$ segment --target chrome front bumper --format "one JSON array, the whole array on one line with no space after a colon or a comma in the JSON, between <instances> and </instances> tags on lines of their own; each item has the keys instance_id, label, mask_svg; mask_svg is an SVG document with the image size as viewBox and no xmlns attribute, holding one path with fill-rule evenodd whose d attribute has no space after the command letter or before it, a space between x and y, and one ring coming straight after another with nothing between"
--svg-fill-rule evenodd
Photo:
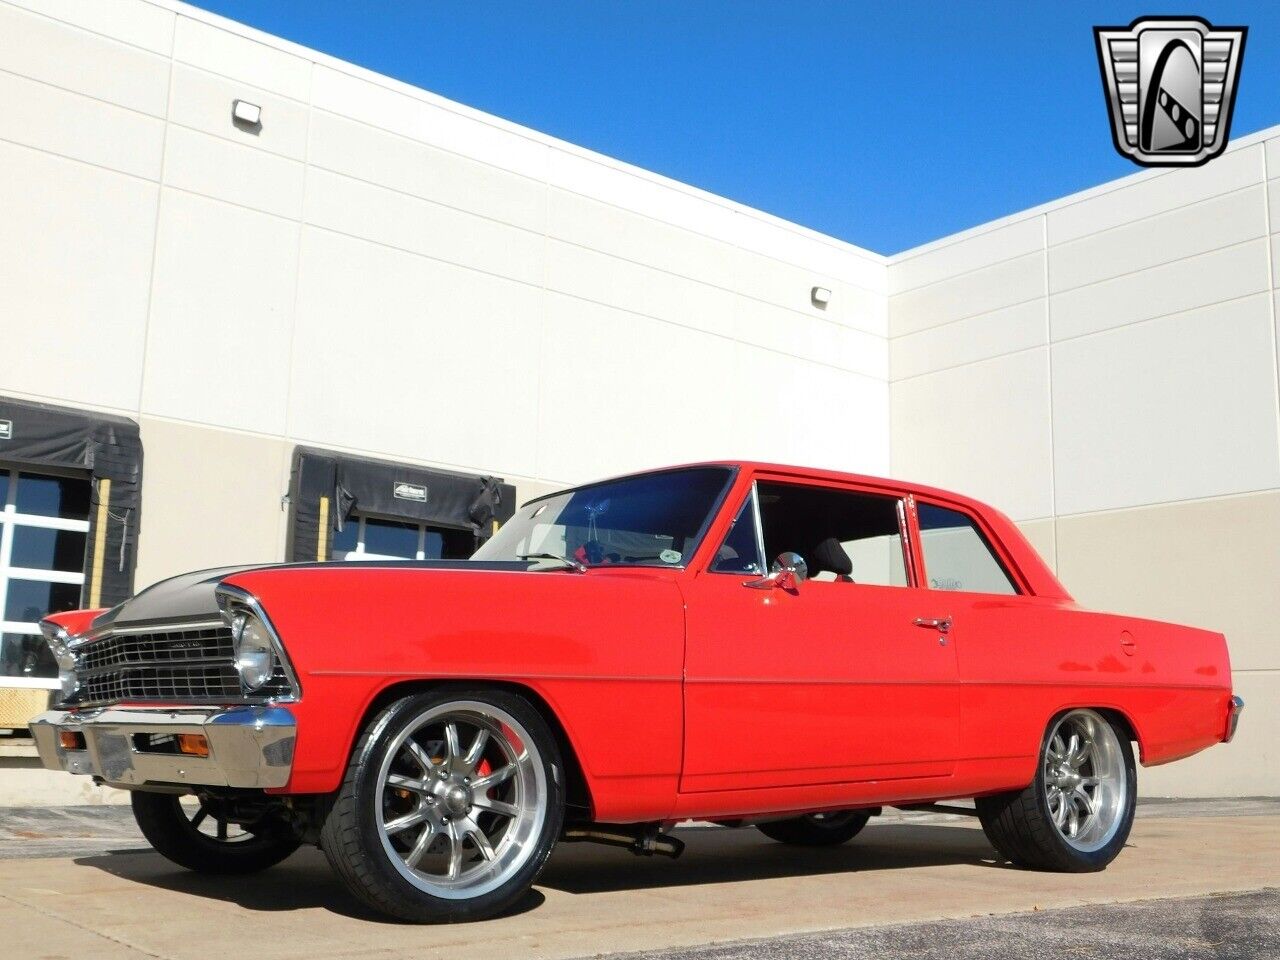
<instances>
[{"instance_id":1,"label":"chrome front bumper","mask_svg":"<svg viewBox=\"0 0 1280 960\"><path fill-rule=\"evenodd\" d=\"M247 788L283 787L290 777L297 726L290 710L276 705L217 708L135 708L113 707L79 711L49 710L29 723L44 767L93 776L110 785L128 789L153 786L202 785ZM151 735L202 734L208 741L209 756L203 757L153 749ZM84 749L65 749L58 736L63 731L83 734Z\"/></svg>"}]
</instances>

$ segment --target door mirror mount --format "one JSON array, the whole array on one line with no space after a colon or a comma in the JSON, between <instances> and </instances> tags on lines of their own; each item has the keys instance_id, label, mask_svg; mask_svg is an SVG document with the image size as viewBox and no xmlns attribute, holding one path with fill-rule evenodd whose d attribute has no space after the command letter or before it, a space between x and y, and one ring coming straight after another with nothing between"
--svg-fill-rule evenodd
<instances>
[{"instance_id":1,"label":"door mirror mount","mask_svg":"<svg viewBox=\"0 0 1280 960\"><path fill-rule=\"evenodd\" d=\"M777 588L793 591L808 578L807 563L800 554L788 551L781 553L773 563L770 574L764 577L744 582L744 587L766 590Z\"/></svg>"}]
</instances>

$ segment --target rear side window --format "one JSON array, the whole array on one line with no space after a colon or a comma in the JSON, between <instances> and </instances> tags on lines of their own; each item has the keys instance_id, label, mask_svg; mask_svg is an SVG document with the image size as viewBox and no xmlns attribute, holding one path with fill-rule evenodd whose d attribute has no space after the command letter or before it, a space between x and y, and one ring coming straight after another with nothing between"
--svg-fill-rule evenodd
<instances>
[{"instance_id":1,"label":"rear side window","mask_svg":"<svg viewBox=\"0 0 1280 960\"><path fill-rule=\"evenodd\" d=\"M930 589L1009 595L1018 593L1013 580L998 559L986 539L970 517L957 511L921 502L917 510L928 585Z\"/></svg>"}]
</instances>

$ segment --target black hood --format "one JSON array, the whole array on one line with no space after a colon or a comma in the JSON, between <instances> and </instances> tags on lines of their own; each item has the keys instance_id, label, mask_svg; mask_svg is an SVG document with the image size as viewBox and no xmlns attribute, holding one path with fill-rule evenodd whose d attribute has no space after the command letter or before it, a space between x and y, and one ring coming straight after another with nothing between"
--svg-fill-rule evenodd
<instances>
[{"instance_id":1,"label":"black hood","mask_svg":"<svg viewBox=\"0 0 1280 960\"><path fill-rule=\"evenodd\" d=\"M158 582L99 616L93 623L93 631L180 621L196 621L214 619L220 616L214 589L227 577L243 572L272 569L334 569L342 564L313 562L309 563L228 566L187 573ZM360 563L361 567L385 568L498 570L517 572L529 570L537 561L426 560Z\"/></svg>"},{"instance_id":2,"label":"black hood","mask_svg":"<svg viewBox=\"0 0 1280 960\"><path fill-rule=\"evenodd\" d=\"M215 596L215 588L223 579L235 573L259 568L255 565L215 568L183 574L158 582L99 616L93 623L93 630L181 620L215 619L220 615Z\"/></svg>"}]
</instances>

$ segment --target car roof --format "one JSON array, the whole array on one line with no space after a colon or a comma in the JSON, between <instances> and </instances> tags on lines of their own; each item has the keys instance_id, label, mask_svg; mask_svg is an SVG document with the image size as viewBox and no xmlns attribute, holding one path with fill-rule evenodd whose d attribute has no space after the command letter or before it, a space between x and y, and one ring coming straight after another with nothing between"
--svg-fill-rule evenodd
<instances>
[{"instance_id":1,"label":"car roof","mask_svg":"<svg viewBox=\"0 0 1280 960\"><path fill-rule=\"evenodd\" d=\"M938 499L966 506L984 513L999 512L988 504L957 492L903 479L776 462L747 460L715 460L658 467L631 472L606 479L619 479L623 477L702 467L728 467L754 473L765 473L792 477L824 480L876 487L897 492L909 493L929 499Z\"/></svg>"},{"instance_id":2,"label":"car roof","mask_svg":"<svg viewBox=\"0 0 1280 960\"><path fill-rule=\"evenodd\" d=\"M998 509L986 503L955 492L911 481L812 467L748 460L714 460L658 467L626 473L570 488L574 490L597 483L649 474L708 467L733 469L750 474L763 474L789 478L848 483L901 495L909 494L928 501L935 500L961 509L982 519L995 535L1019 570L1033 595L1069 601L1071 597L1054 573L1012 520Z\"/></svg>"}]
</instances>

